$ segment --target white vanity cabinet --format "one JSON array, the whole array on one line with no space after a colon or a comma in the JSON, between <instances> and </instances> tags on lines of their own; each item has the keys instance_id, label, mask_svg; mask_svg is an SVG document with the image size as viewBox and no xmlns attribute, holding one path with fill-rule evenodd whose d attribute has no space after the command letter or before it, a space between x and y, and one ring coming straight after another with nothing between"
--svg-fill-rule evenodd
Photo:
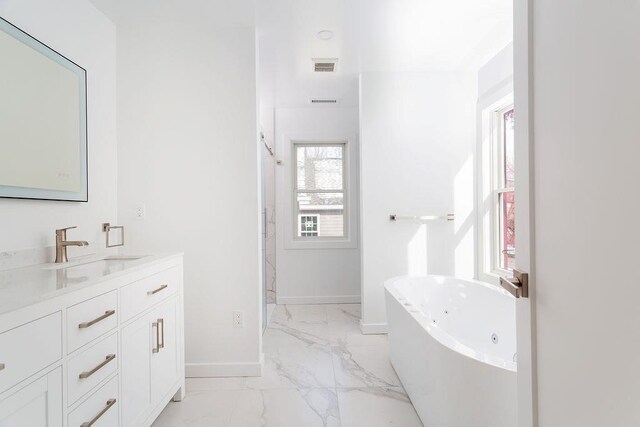
<instances>
[{"instance_id":1,"label":"white vanity cabinet","mask_svg":"<svg viewBox=\"0 0 640 427\"><path fill-rule=\"evenodd\" d=\"M155 348L153 348L153 339L152 341L151 378L152 402L156 403L162 401L171 390L173 384L175 384L179 374L178 357L176 344L178 335L178 310L176 298L172 299L161 305L151 313L152 326L155 325L155 330L160 332L156 335Z\"/></svg>"},{"instance_id":2,"label":"white vanity cabinet","mask_svg":"<svg viewBox=\"0 0 640 427\"><path fill-rule=\"evenodd\" d=\"M0 393L1 393L62 358L62 312L56 312L31 321L22 325L0 333Z\"/></svg>"},{"instance_id":3,"label":"white vanity cabinet","mask_svg":"<svg viewBox=\"0 0 640 427\"><path fill-rule=\"evenodd\" d=\"M55 287L65 292L43 296L37 303L11 311L0 311L0 427L149 427L171 399L181 400L184 393L184 353L182 255L148 257L110 274L101 274L98 279L90 277L88 268L82 285L74 287L71 282L66 290L59 281ZM0 299L8 285L0 282Z\"/></svg>"},{"instance_id":4,"label":"white vanity cabinet","mask_svg":"<svg viewBox=\"0 0 640 427\"><path fill-rule=\"evenodd\" d=\"M0 427L25 427L29 426L58 427L63 427L63 415L62 368L58 367L53 371L37 379L12 393L0 402Z\"/></svg>"},{"instance_id":5,"label":"white vanity cabinet","mask_svg":"<svg viewBox=\"0 0 640 427\"><path fill-rule=\"evenodd\" d=\"M153 408L174 394L173 386L181 374L179 348L177 344L180 332L178 321L178 302L176 297L172 297L147 314L134 321L122 330L122 427L133 427L141 425L142 420L146 419Z\"/></svg>"}]
</instances>

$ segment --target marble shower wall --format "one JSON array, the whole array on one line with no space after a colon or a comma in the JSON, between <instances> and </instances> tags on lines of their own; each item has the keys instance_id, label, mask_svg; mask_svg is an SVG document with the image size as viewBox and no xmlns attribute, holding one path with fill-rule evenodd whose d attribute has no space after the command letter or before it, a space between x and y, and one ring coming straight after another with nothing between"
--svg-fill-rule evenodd
<instances>
[{"instance_id":1,"label":"marble shower wall","mask_svg":"<svg viewBox=\"0 0 640 427\"><path fill-rule=\"evenodd\" d=\"M276 161L274 156L270 154L267 149L262 149L265 186L265 194L266 196L265 205L267 217L267 227L266 250L265 256L266 260L267 290L267 303L276 303L276 271L275 267L276 263L276 228L275 195L275 173ZM274 145L272 136L265 132L267 145L273 149Z\"/></svg>"}]
</instances>

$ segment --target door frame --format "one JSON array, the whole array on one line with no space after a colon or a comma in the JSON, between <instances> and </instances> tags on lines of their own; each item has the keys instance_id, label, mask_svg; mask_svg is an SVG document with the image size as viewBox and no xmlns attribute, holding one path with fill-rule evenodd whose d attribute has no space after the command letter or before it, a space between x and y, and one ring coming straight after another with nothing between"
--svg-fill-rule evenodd
<instances>
[{"instance_id":1,"label":"door frame","mask_svg":"<svg viewBox=\"0 0 640 427\"><path fill-rule=\"evenodd\" d=\"M536 427L538 423L537 403L536 342L535 300L536 296L535 257L534 185L533 90L533 59L532 10L533 0L514 0L513 6L514 18L514 105L516 117L515 134L516 154L516 182L515 186L516 200L516 268L529 273L529 298L520 298L516 300L517 345L518 355L517 388L518 412L518 427Z\"/></svg>"}]
</instances>

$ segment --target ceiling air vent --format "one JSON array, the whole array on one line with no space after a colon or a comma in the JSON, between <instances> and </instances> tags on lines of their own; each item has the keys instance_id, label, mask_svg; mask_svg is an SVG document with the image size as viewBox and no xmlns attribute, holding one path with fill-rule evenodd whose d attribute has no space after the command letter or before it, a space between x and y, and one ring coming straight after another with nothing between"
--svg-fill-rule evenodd
<instances>
[{"instance_id":1,"label":"ceiling air vent","mask_svg":"<svg viewBox=\"0 0 640 427\"><path fill-rule=\"evenodd\" d=\"M317 105L322 104L337 104L338 100L337 99L317 98L312 98L309 103Z\"/></svg>"},{"instance_id":2,"label":"ceiling air vent","mask_svg":"<svg viewBox=\"0 0 640 427\"><path fill-rule=\"evenodd\" d=\"M336 58L312 58L314 65L314 72L319 73L333 73L336 71L336 67L338 59Z\"/></svg>"}]
</instances>

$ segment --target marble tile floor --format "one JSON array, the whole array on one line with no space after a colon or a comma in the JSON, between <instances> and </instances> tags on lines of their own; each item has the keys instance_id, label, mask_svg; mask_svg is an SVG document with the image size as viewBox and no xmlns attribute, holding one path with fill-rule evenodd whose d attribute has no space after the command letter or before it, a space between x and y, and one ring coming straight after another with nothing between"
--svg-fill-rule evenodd
<instances>
[{"instance_id":1,"label":"marble tile floor","mask_svg":"<svg viewBox=\"0 0 640 427\"><path fill-rule=\"evenodd\" d=\"M358 304L338 305L278 305L273 312L271 321L264 335L265 366L261 377L210 378L192 378L187 380L187 396L183 402L169 404L152 427L390 427L423 427L389 361L387 336L381 335L362 335L359 330L360 308Z\"/></svg>"}]
</instances>

